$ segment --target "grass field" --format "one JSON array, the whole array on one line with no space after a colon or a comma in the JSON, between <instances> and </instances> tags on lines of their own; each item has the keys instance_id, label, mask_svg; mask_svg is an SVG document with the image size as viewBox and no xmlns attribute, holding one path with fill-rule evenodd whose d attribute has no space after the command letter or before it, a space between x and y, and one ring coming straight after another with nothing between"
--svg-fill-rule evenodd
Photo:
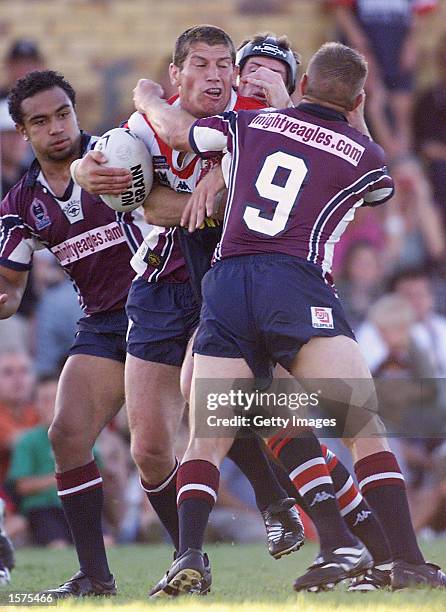
<instances>
[{"instance_id":1,"label":"grass field","mask_svg":"<svg viewBox=\"0 0 446 612\"><path fill-rule=\"evenodd\" d=\"M174 601L148 602L146 592L163 574L170 564L171 552L168 547L151 545L116 547L109 551L110 564L118 582L119 594L116 598L78 601L60 602L57 607L70 608L82 607L82 611L115 609L131 612L155 606L164 612L182 609L215 612L237 611L246 612L261 612L269 610L314 612L322 610L329 612L387 612L391 611L446 612L446 592L419 590L394 593L386 592L363 594L346 593L346 585L340 585L333 593L311 594L297 594L292 591L292 582L313 559L317 551L315 545L307 544L302 550L279 561L271 559L262 545L242 546L219 545L207 547L212 561L214 583L211 595L202 598L186 597ZM76 571L74 551L43 551L35 549L23 549L17 552L17 567L13 573L13 581L8 588L3 587L0 596L0 609L7 609L2 605L9 593L33 592L58 585ZM446 567L446 541L423 546L427 558ZM17 610L25 607L13 606Z\"/></svg>"}]
</instances>

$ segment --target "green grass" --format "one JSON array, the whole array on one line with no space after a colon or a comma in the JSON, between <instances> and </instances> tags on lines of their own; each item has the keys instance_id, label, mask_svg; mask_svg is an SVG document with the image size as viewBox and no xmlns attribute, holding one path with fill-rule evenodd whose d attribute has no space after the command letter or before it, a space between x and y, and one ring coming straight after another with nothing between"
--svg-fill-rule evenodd
<instances>
[{"instance_id":1,"label":"green grass","mask_svg":"<svg viewBox=\"0 0 446 612\"><path fill-rule=\"evenodd\" d=\"M115 599L60 602L58 607L82 607L82 611L119 607L128 612L156 606L165 612L178 609L199 610L214 612L238 611L245 612L260 612L268 610L318 612L322 610L329 612L388 612L393 611L444 612L446 608L446 593L438 591L415 590L395 593L387 592L360 594L347 593L344 585L339 586L335 592L318 594L295 594L292 589L293 581L313 559L317 551L315 545L307 544L302 550L279 561L271 559L262 545L240 546L221 545L207 547L212 561L214 583L211 595L203 598L183 598L170 602L147 602L146 592L164 573L171 561L171 552L168 547L148 545L117 547L109 551L110 564L118 582L119 594ZM9 592L33 592L58 585L74 573L77 569L73 551L45 551L34 549L22 549L17 552L17 567L13 573L13 581L9 588L1 588L1 602ZM446 542L440 542L423 546L428 559L446 567Z\"/></svg>"}]
</instances>

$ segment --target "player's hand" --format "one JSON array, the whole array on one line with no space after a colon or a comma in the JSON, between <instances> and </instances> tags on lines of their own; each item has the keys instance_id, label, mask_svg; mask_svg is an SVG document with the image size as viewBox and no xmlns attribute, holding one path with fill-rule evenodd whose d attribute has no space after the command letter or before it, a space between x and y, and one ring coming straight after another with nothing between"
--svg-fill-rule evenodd
<instances>
[{"instance_id":1,"label":"player's hand","mask_svg":"<svg viewBox=\"0 0 446 612\"><path fill-rule=\"evenodd\" d=\"M144 113L145 104L150 105L151 100L163 98L164 93L162 87L157 83L149 79L140 79L133 91L133 97L135 108L140 112Z\"/></svg>"},{"instance_id":2,"label":"player's hand","mask_svg":"<svg viewBox=\"0 0 446 612\"><path fill-rule=\"evenodd\" d=\"M267 104L272 107L279 108L284 108L289 106L291 102L290 97L285 84L281 75L265 67L259 67L257 70L241 78L241 83L246 83L263 91Z\"/></svg>"},{"instance_id":3,"label":"player's hand","mask_svg":"<svg viewBox=\"0 0 446 612\"><path fill-rule=\"evenodd\" d=\"M108 160L103 153L99 151L89 151L83 158L77 166L75 173L76 182L84 189L90 193L98 195L104 194L111 195L119 195L128 189L132 182L131 174L127 169L108 167L103 164Z\"/></svg>"},{"instance_id":4,"label":"player's hand","mask_svg":"<svg viewBox=\"0 0 446 612\"><path fill-rule=\"evenodd\" d=\"M189 232L193 232L203 224L205 217L212 217L216 215L216 199L219 200L219 195L225 187L224 180L220 165L205 175L199 182L184 209L180 222L182 227L187 227Z\"/></svg>"}]
</instances>

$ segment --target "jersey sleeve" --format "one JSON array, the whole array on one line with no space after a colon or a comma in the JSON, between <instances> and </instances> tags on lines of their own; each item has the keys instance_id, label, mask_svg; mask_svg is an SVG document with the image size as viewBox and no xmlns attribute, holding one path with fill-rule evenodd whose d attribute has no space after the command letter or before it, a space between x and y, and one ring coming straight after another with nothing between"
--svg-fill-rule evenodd
<instances>
[{"instance_id":1,"label":"jersey sleeve","mask_svg":"<svg viewBox=\"0 0 446 612\"><path fill-rule=\"evenodd\" d=\"M363 195L363 206L376 206L385 202L391 198L394 192L394 185L391 177L385 164L385 155L383 149L375 143L372 143L372 149L371 160L372 170L368 173L369 179L369 185Z\"/></svg>"},{"instance_id":2,"label":"jersey sleeve","mask_svg":"<svg viewBox=\"0 0 446 612\"><path fill-rule=\"evenodd\" d=\"M192 150L199 155L208 154L213 154L227 150L231 151L232 147L232 134L234 133L237 116L237 112L230 111L219 115L199 119L192 125L189 135L189 140Z\"/></svg>"},{"instance_id":3,"label":"jersey sleeve","mask_svg":"<svg viewBox=\"0 0 446 612\"><path fill-rule=\"evenodd\" d=\"M124 125L127 127L143 141L149 151L153 154L153 148L156 141L154 132L150 124L145 116L139 112L134 112L130 117Z\"/></svg>"},{"instance_id":4,"label":"jersey sleeve","mask_svg":"<svg viewBox=\"0 0 446 612\"><path fill-rule=\"evenodd\" d=\"M32 229L24 220L20 213L18 204L19 194L18 190L12 189L7 195L0 205L0 265L19 271L28 271L32 266L32 260L34 251L44 248L44 246L38 238L33 234Z\"/></svg>"}]
</instances>

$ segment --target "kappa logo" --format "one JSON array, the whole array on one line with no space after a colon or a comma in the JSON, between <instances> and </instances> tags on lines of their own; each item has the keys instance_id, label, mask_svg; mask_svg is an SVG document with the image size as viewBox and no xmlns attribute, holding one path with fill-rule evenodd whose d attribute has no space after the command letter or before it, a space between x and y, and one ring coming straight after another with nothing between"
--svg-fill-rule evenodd
<instances>
[{"instance_id":1,"label":"kappa logo","mask_svg":"<svg viewBox=\"0 0 446 612\"><path fill-rule=\"evenodd\" d=\"M315 328L319 328L334 329L334 325L332 312L332 308L326 307L322 307L310 306L311 312L312 326Z\"/></svg>"},{"instance_id":2,"label":"kappa logo","mask_svg":"<svg viewBox=\"0 0 446 612\"><path fill-rule=\"evenodd\" d=\"M186 182L181 180L178 184L176 188L176 191L179 192L189 193L191 192L191 188L189 186Z\"/></svg>"},{"instance_id":3,"label":"kappa logo","mask_svg":"<svg viewBox=\"0 0 446 612\"><path fill-rule=\"evenodd\" d=\"M316 505L314 504L320 503L326 501L331 498L335 500L335 496L325 491L317 492L311 504L310 503L310 507Z\"/></svg>"},{"instance_id":4,"label":"kappa logo","mask_svg":"<svg viewBox=\"0 0 446 612\"><path fill-rule=\"evenodd\" d=\"M41 230L47 227L52 223L45 205L41 200L36 198L32 201L31 208L31 213L35 220L37 229Z\"/></svg>"},{"instance_id":5,"label":"kappa logo","mask_svg":"<svg viewBox=\"0 0 446 612\"><path fill-rule=\"evenodd\" d=\"M355 523L352 525L355 526L359 523L363 522L364 521L368 518L368 516L372 514L372 512L367 510L364 510L357 513Z\"/></svg>"}]
</instances>

